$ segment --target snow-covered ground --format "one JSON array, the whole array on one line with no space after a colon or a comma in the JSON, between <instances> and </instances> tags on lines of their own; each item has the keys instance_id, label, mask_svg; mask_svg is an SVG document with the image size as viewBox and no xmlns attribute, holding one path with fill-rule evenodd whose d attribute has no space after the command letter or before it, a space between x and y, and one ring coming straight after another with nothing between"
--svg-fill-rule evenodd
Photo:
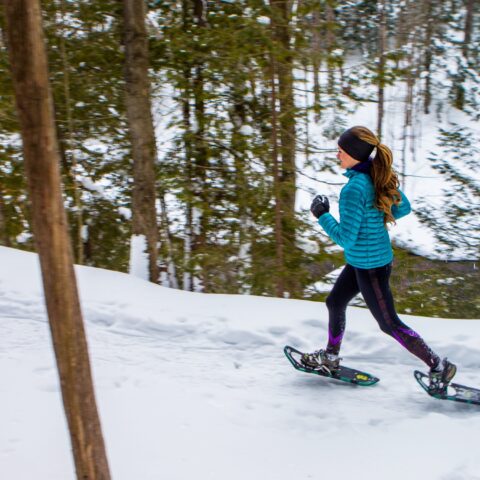
<instances>
[{"instance_id":1,"label":"snow-covered ground","mask_svg":"<svg viewBox=\"0 0 480 480\"><path fill-rule=\"evenodd\" d=\"M431 399L417 385L411 372L423 365L380 331L366 309L351 308L343 351L344 363L370 371L382 379L374 387L357 387L294 371L281 351L286 343L306 350L324 346L327 315L324 303L257 297L188 293L159 287L132 276L80 266L77 270L95 380L97 396L113 479L118 480L210 480L373 479L480 480L480 457L478 453L480 407ZM33 254L0 247L0 426L0 479L5 480L66 480L75 478L69 441L44 306L37 257ZM480 320L446 320L403 316L404 321L420 332L435 350L458 363L458 382L480 386Z\"/></svg>"}]
</instances>

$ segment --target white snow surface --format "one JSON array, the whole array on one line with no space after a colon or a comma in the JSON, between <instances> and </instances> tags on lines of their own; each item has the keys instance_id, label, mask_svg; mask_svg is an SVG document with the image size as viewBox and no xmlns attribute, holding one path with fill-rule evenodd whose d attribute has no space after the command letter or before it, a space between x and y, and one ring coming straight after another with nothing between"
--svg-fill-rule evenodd
<instances>
[{"instance_id":1,"label":"white snow surface","mask_svg":"<svg viewBox=\"0 0 480 480\"><path fill-rule=\"evenodd\" d=\"M375 387L358 387L295 371L282 353L285 343L309 351L323 346L326 340L327 312L324 303L248 296L198 294L163 288L126 274L85 267L76 267L99 408L113 480L191 479L214 480L369 479L480 480L478 437L480 429L480 407L432 399L416 383L411 372L423 365L392 339L381 333L367 310L351 307L348 316L348 328L342 352L345 364L364 369L382 378ZM0 479L11 480L66 480L75 478L70 446L44 304L37 255L0 246L0 400ZM432 348L458 364L457 382L480 386L480 320L450 320L403 316L404 321L423 335Z\"/></svg>"}]
</instances>

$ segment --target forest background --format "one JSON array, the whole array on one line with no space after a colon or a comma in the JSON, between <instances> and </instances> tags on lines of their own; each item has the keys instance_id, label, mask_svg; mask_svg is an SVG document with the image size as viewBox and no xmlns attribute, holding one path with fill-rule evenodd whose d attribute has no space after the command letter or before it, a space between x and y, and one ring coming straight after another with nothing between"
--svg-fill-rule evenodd
<instances>
[{"instance_id":1,"label":"forest background","mask_svg":"<svg viewBox=\"0 0 480 480\"><path fill-rule=\"evenodd\" d=\"M302 201L317 192L337 195L343 182L336 160L336 139L360 112L369 112L369 127L394 149L395 163L403 187L428 180L409 173L420 155L429 163L438 191L433 199L428 190L412 204L420 227L411 239L397 241L393 286L399 311L423 315L462 318L479 318L480 196L479 73L480 55L479 4L473 0L392 0L345 2L316 0L278 1L148 1L140 18L125 9L128 2L47 0L42 2L58 137L60 141L65 200L76 263L138 274L169 287L212 293L235 293L324 300L335 271L343 264L343 254L323 234ZM26 250L34 250L20 133L4 39L0 47L0 244ZM419 248L419 232L428 232L431 249ZM424 140L420 126L427 121L435 134ZM137 254L145 249L147 258Z\"/></svg>"}]
</instances>

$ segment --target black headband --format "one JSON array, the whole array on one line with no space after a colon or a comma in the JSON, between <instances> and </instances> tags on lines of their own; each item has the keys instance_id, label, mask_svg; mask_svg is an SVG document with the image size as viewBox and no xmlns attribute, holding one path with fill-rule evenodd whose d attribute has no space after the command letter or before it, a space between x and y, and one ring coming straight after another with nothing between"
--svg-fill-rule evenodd
<instances>
[{"instance_id":1,"label":"black headband","mask_svg":"<svg viewBox=\"0 0 480 480\"><path fill-rule=\"evenodd\" d=\"M368 160L375 146L368 143L362 140L353 133L352 134L352 129L349 129L343 132L338 141L338 145L348 154L353 158L358 161L363 162Z\"/></svg>"}]
</instances>

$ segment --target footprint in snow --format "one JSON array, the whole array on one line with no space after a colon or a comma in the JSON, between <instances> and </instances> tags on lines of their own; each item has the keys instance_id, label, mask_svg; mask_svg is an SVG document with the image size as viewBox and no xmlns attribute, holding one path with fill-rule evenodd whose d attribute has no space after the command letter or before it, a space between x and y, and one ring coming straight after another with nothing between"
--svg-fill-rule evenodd
<instances>
[{"instance_id":1,"label":"footprint in snow","mask_svg":"<svg viewBox=\"0 0 480 480\"><path fill-rule=\"evenodd\" d=\"M283 336L292 329L289 327L278 327L274 326L267 329L267 332L272 335L277 337L279 336Z\"/></svg>"},{"instance_id":2,"label":"footprint in snow","mask_svg":"<svg viewBox=\"0 0 480 480\"><path fill-rule=\"evenodd\" d=\"M253 346L257 347L259 346L274 345L274 342L264 336L247 331L237 330L229 330L224 333L220 335L212 336L211 337L212 340L219 340L229 345L233 345L242 348L249 348Z\"/></svg>"}]
</instances>

